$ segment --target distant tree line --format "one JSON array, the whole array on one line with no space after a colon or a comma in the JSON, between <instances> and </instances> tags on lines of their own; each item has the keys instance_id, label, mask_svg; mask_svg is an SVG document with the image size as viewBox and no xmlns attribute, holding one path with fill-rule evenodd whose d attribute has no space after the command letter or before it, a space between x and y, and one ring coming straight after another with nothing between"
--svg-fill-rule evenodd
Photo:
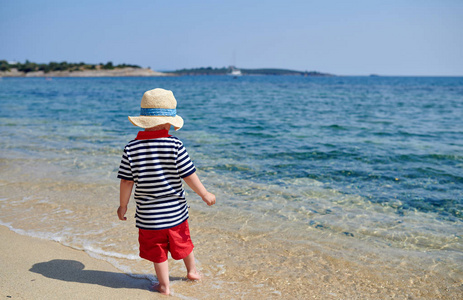
<instances>
[{"instance_id":1,"label":"distant tree line","mask_svg":"<svg viewBox=\"0 0 463 300\"><path fill-rule=\"evenodd\" d=\"M334 75L319 72L315 71L299 71L284 69L266 68L261 69L239 69L243 75L285 75L308 76L332 76ZM167 72L179 75L225 75L230 73L235 67L231 66L230 67L214 68L210 67L206 67L186 69L182 69L174 71Z\"/></svg>"},{"instance_id":2,"label":"distant tree line","mask_svg":"<svg viewBox=\"0 0 463 300\"><path fill-rule=\"evenodd\" d=\"M229 73L231 69L223 67L223 68L202 67L201 68L183 69L178 70L174 71L170 71L169 73L173 73L179 75L223 75Z\"/></svg>"},{"instance_id":3,"label":"distant tree line","mask_svg":"<svg viewBox=\"0 0 463 300\"><path fill-rule=\"evenodd\" d=\"M70 71L97 70L110 70L118 68L141 68L140 66L136 65L123 64L115 65L110 61L105 64L104 63L96 64L87 64L83 62L77 63L69 63L65 61L61 62L51 62L47 64L40 64L28 61L27 59L24 63L10 63L5 60L0 60L0 71L9 71L13 69L17 69L18 71L26 73L36 71L43 71L46 73L54 71Z\"/></svg>"}]
</instances>

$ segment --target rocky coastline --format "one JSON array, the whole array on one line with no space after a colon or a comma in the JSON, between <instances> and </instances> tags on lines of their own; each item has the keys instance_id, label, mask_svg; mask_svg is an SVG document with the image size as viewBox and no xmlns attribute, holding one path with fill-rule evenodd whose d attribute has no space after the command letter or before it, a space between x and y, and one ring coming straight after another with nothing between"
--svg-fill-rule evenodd
<instances>
[{"instance_id":1,"label":"rocky coastline","mask_svg":"<svg viewBox=\"0 0 463 300\"><path fill-rule=\"evenodd\" d=\"M129 67L127 68L117 68L110 70L87 70L65 71L51 71L49 72L39 71L26 72L18 71L15 67L8 71L0 71L0 77L151 77L172 76L176 76L173 74L154 71L149 68L133 68Z\"/></svg>"}]
</instances>

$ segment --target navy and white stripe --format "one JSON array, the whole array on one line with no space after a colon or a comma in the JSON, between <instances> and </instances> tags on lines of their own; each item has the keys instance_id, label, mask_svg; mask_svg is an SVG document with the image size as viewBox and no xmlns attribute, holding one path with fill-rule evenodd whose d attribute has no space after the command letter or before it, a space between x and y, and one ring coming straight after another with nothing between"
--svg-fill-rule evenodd
<instances>
[{"instance_id":1,"label":"navy and white stripe","mask_svg":"<svg viewBox=\"0 0 463 300\"><path fill-rule=\"evenodd\" d=\"M134 181L135 185L135 189L134 198L136 202L136 227L144 229L164 229L176 226L188 219L188 209L184 191L181 179L192 174L196 171L195 167L182 143L178 138L170 136L161 138L141 140L133 140L125 146L117 178Z\"/></svg>"}]
</instances>

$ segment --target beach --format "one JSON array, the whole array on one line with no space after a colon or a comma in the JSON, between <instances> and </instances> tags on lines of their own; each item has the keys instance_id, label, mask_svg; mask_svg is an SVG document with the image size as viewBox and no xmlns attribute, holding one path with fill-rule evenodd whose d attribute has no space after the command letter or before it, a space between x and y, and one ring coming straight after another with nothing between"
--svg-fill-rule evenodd
<instances>
[{"instance_id":1,"label":"beach","mask_svg":"<svg viewBox=\"0 0 463 300\"><path fill-rule=\"evenodd\" d=\"M56 242L20 235L13 232L4 226L0 226L0 232L2 239L0 246L1 257L0 280L1 298L6 299L152 299L156 296L149 289L151 283L147 280L134 278L122 273L109 263L89 257L86 253L63 246Z\"/></svg>"},{"instance_id":2,"label":"beach","mask_svg":"<svg viewBox=\"0 0 463 300\"><path fill-rule=\"evenodd\" d=\"M295 231L290 223L276 226L266 219L268 215L258 216L222 206L222 213L205 207L190 192L190 223L198 267L204 278L198 283L185 281L185 269L181 262L170 260L172 295L182 299L242 299L273 298L300 299L457 299L461 292L461 273L457 264L458 258L449 250L444 258L438 249L431 250L385 248L383 243L359 240L345 234L340 235L328 231L320 233L319 229L307 226ZM34 179L42 171L50 167L38 162L28 162L25 166L18 162L1 160L2 172L12 177L1 176L2 189L0 205L2 212L2 222L17 233L2 227L2 287L2 291L26 299L37 298L35 289L39 284L45 299L75 299L75 295L87 299L106 299L113 298L132 299L132 295L142 299L159 296L147 289L156 282L152 265L137 258L137 237L133 219L126 222L118 221L115 212L117 206L117 182L113 185L77 182L49 181L46 173L40 174L46 178ZM94 213L78 204L86 199L100 199L104 196L113 199L116 204L93 207ZM218 200L231 196L218 190ZM132 201L127 216L134 215L134 206ZM56 168L52 168L51 172L61 177ZM31 172L26 176L20 169ZM100 230L95 230L95 226L101 226Z\"/></svg>"},{"instance_id":3,"label":"beach","mask_svg":"<svg viewBox=\"0 0 463 300\"><path fill-rule=\"evenodd\" d=\"M245 249L259 247L259 252L238 255L240 259L246 259L255 261L251 266L241 267L236 259L229 262L222 261L228 270L226 275L224 270L215 276L208 272L215 271L203 262L201 271L209 274L200 282L190 282L179 276L170 276L173 286L172 297L183 299L218 299L222 298L235 299L268 299L272 298L301 299L457 299L461 293L461 283L457 280L449 281L446 275L436 270L429 271L424 268L418 273L415 263L424 267L427 265L418 258L402 257L403 261L398 263L398 267L385 269L370 259L372 265L359 269L358 265L349 264L345 258L325 255L315 248L310 249L310 260L304 262L299 255L305 252L302 248L272 254L279 257L277 266L258 267L256 263L265 257L269 260L275 261L267 256L271 253L258 241L242 240L239 245ZM160 299L164 297L150 290L152 282L144 278L135 278L123 273L108 262L90 257L87 253L64 246L56 242L21 235L13 232L4 226L0 226L2 241L0 245L1 254L0 289L2 298L21 299ZM293 276L283 279L278 276L279 270L287 266L294 268ZM219 243L214 243L215 249L219 248ZM216 288L219 283L223 284L220 289ZM200 255L202 261L206 261L204 256ZM225 251L223 244L220 251Z\"/></svg>"},{"instance_id":4,"label":"beach","mask_svg":"<svg viewBox=\"0 0 463 300\"><path fill-rule=\"evenodd\" d=\"M182 262L169 260L173 297L187 299L459 299L463 292L463 172L461 115L463 84L462 78L323 78L246 76L236 79L223 76L193 76L189 77L112 78L5 78L0 81L0 158L1 292L2 297L30 299L57 299L162 298L148 289L156 280L152 264L139 258L134 200L130 200L126 222L118 220L116 210L119 204L119 183L116 177L124 146L139 132L127 119L128 115L138 115L142 93L157 86L173 90L178 102L178 114L185 119L185 127L170 133L182 140L205 186L217 196L217 204L209 208L186 186L190 227L198 269L204 275L201 282L184 281L186 271Z\"/></svg>"}]
</instances>

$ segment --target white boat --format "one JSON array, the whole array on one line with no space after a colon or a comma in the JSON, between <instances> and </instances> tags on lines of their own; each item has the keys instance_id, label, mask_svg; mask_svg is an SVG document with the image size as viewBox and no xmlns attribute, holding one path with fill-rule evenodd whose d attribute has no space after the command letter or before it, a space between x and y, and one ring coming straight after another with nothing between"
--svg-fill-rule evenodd
<instances>
[{"instance_id":1,"label":"white boat","mask_svg":"<svg viewBox=\"0 0 463 300\"><path fill-rule=\"evenodd\" d=\"M230 73L227 74L236 78L240 76L242 76L242 74L240 70L235 68L232 68Z\"/></svg>"}]
</instances>

